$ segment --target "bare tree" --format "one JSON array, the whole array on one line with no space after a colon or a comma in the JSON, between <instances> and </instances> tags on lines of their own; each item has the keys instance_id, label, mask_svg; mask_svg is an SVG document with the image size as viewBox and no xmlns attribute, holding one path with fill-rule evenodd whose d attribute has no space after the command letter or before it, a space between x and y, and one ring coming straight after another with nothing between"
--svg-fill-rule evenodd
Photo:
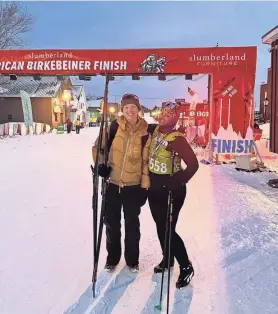
<instances>
[{"instance_id":1,"label":"bare tree","mask_svg":"<svg viewBox=\"0 0 278 314\"><path fill-rule=\"evenodd\" d=\"M26 7L22 3L16 2L1 2L0 5L0 49L7 49L25 47L26 43L22 37L25 33L29 31L34 21L34 20L31 14L27 12Z\"/></svg>"}]
</instances>

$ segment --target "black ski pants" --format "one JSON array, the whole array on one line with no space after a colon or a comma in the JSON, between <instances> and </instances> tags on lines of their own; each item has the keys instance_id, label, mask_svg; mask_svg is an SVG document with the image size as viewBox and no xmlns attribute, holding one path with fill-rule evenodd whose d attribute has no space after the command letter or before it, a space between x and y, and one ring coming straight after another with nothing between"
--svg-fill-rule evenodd
<instances>
[{"instance_id":1,"label":"black ski pants","mask_svg":"<svg viewBox=\"0 0 278 314\"><path fill-rule=\"evenodd\" d=\"M140 231L140 226L139 217L141 210L140 202L141 202L141 186L129 186L121 188L118 186L110 183L107 192L107 206L104 220L106 227L106 246L108 254L107 259L107 263L110 265L117 265L120 260L122 251L121 248L121 208L123 207L125 227L125 249L124 254L127 266L133 266L139 264L139 253Z\"/></svg>"},{"instance_id":2,"label":"black ski pants","mask_svg":"<svg viewBox=\"0 0 278 314\"><path fill-rule=\"evenodd\" d=\"M186 186L182 186L172 192L173 200L172 225L171 248L170 256L171 254L171 261L176 258L180 266L184 267L187 266L189 260L187 252L183 241L176 231L176 226L178 219L179 214L184 202L186 195ZM151 212L154 220L156 224L157 232L163 255L165 237L166 229L166 225L168 205L168 190L164 187L156 190L149 189L148 194L148 199L150 207ZM168 240L167 243L166 255L163 257L166 258L166 266L168 263ZM167 240L169 235L167 234Z\"/></svg>"}]
</instances>

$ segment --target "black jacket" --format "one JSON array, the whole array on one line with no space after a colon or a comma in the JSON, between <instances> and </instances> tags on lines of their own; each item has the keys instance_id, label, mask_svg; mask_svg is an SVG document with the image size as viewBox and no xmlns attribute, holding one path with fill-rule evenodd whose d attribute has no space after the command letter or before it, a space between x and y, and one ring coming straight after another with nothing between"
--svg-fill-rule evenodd
<instances>
[{"instance_id":1,"label":"black jacket","mask_svg":"<svg viewBox=\"0 0 278 314\"><path fill-rule=\"evenodd\" d=\"M168 143L167 150L169 151L173 151L183 160L186 165L186 169L180 171L176 173L172 176L168 175L155 174L150 171L151 189L155 189L160 188L164 186L173 188L174 189L178 188L182 185L185 185L195 174L199 168L199 164L195 154L193 150L187 141L185 137L181 136L177 136L175 140ZM150 124L149 127L149 133L152 135L157 125Z\"/></svg>"}]
</instances>

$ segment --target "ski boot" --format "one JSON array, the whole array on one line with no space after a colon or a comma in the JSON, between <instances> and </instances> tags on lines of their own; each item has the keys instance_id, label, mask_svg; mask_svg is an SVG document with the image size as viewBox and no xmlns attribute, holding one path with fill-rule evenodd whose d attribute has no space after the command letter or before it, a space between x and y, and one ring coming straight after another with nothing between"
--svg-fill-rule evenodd
<instances>
[{"instance_id":1,"label":"ski boot","mask_svg":"<svg viewBox=\"0 0 278 314\"><path fill-rule=\"evenodd\" d=\"M185 267L180 267L180 274L178 279L176 283L176 288L179 289L180 289L187 286L190 282L192 279L194 275L194 270L191 262L189 262L189 264Z\"/></svg>"},{"instance_id":2,"label":"ski boot","mask_svg":"<svg viewBox=\"0 0 278 314\"><path fill-rule=\"evenodd\" d=\"M154 267L154 273L156 274L158 273L162 273L163 269L163 259L158 265ZM173 258L170 262L170 267L171 269L174 265L174 260ZM167 268L168 264L167 266L168 263L166 261L165 266L165 271L168 271L168 266Z\"/></svg>"},{"instance_id":3,"label":"ski boot","mask_svg":"<svg viewBox=\"0 0 278 314\"><path fill-rule=\"evenodd\" d=\"M268 185L272 187L273 188L278 188L278 179L271 179L270 181L269 179Z\"/></svg>"},{"instance_id":4,"label":"ski boot","mask_svg":"<svg viewBox=\"0 0 278 314\"><path fill-rule=\"evenodd\" d=\"M138 273L139 271L139 265L138 264L136 265L128 266L130 272L134 273Z\"/></svg>"},{"instance_id":5,"label":"ski boot","mask_svg":"<svg viewBox=\"0 0 278 314\"><path fill-rule=\"evenodd\" d=\"M107 263L106 263L105 267L105 271L109 272L113 272L116 268L116 265L111 265Z\"/></svg>"}]
</instances>

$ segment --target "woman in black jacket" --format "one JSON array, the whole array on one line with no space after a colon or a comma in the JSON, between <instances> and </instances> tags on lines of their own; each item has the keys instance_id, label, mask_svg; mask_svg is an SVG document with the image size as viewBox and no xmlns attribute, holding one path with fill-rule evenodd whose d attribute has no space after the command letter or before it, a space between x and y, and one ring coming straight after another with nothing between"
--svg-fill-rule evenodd
<instances>
[{"instance_id":1,"label":"woman in black jacket","mask_svg":"<svg viewBox=\"0 0 278 314\"><path fill-rule=\"evenodd\" d=\"M180 106L175 103L169 102L163 105L161 113L158 119L160 125L149 125L149 131L152 135L152 139L149 154L149 167L151 186L148 192L148 198L151 212L157 228L157 232L161 247L163 252L165 239L168 202L168 192L172 190L172 205L173 203L172 222L171 248L170 257L170 267L174 267L174 256L180 267L180 274L175 287L180 288L187 286L191 280L194 274L194 270L189 258L183 241L175 230L178 219L179 213L183 205L186 195L186 184L194 175L197 171L199 166L196 156L183 134L179 132L175 129L179 116L179 110ZM162 273L164 258L166 269L169 269L168 260L168 248L166 248L166 254L158 265L154 269L154 273ZM182 159L186 165L186 169L182 169L181 164Z\"/></svg>"}]
</instances>

